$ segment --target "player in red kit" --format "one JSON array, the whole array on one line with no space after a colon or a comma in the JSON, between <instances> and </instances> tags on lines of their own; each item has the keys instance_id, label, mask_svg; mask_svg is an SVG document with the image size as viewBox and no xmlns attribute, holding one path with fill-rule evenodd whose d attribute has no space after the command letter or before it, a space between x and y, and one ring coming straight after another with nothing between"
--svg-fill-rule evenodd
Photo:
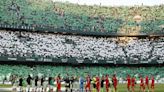
<instances>
[{"instance_id":1,"label":"player in red kit","mask_svg":"<svg viewBox=\"0 0 164 92\"><path fill-rule=\"evenodd\" d=\"M91 83L91 80L89 74L86 79L86 84L85 88L86 92L88 91L91 92L91 85L90 87Z\"/></svg>"},{"instance_id":2,"label":"player in red kit","mask_svg":"<svg viewBox=\"0 0 164 92\"><path fill-rule=\"evenodd\" d=\"M131 80L130 75L128 75L126 81L127 79L127 88L128 92L130 92Z\"/></svg>"},{"instance_id":3,"label":"player in red kit","mask_svg":"<svg viewBox=\"0 0 164 92\"><path fill-rule=\"evenodd\" d=\"M145 85L148 89L148 92L149 92L149 80L148 76L146 76L145 81Z\"/></svg>"},{"instance_id":4,"label":"player in red kit","mask_svg":"<svg viewBox=\"0 0 164 92\"><path fill-rule=\"evenodd\" d=\"M96 86L97 92L100 92L100 79L97 75L96 80Z\"/></svg>"},{"instance_id":5,"label":"player in red kit","mask_svg":"<svg viewBox=\"0 0 164 92\"><path fill-rule=\"evenodd\" d=\"M113 81L113 85L115 92L117 92L117 79L115 74L114 74L112 79Z\"/></svg>"},{"instance_id":6,"label":"player in red kit","mask_svg":"<svg viewBox=\"0 0 164 92\"><path fill-rule=\"evenodd\" d=\"M61 92L61 79L60 74L59 74L56 79L57 89L57 91L55 92Z\"/></svg>"},{"instance_id":7,"label":"player in red kit","mask_svg":"<svg viewBox=\"0 0 164 92\"><path fill-rule=\"evenodd\" d=\"M109 80L109 76L107 74L105 78L106 91L107 92L109 92L110 83Z\"/></svg>"},{"instance_id":8,"label":"player in red kit","mask_svg":"<svg viewBox=\"0 0 164 92\"><path fill-rule=\"evenodd\" d=\"M140 80L140 90L141 92L145 92L145 87L144 80L141 75Z\"/></svg>"},{"instance_id":9,"label":"player in red kit","mask_svg":"<svg viewBox=\"0 0 164 92\"><path fill-rule=\"evenodd\" d=\"M152 75L151 82L151 88L152 92L154 92L155 81L153 76Z\"/></svg>"},{"instance_id":10,"label":"player in red kit","mask_svg":"<svg viewBox=\"0 0 164 92\"><path fill-rule=\"evenodd\" d=\"M131 79L131 82L132 92L135 92L135 79L134 75Z\"/></svg>"}]
</instances>

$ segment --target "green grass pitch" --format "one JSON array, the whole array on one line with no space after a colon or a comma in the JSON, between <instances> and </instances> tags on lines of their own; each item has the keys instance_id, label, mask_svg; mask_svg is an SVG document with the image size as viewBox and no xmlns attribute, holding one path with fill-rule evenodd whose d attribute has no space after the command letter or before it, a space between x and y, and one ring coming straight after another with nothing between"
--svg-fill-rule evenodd
<instances>
[{"instance_id":1,"label":"green grass pitch","mask_svg":"<svg viewBox=\"0 0 164 92\"><path fill-rule=\"evenodd\" d=\"M155 84L155 91L153 92L164 92L164 84ZM118 91L116 92L127 92L126 84L119 84L118 87ZM4 85L0 84L0 88L11 88L13 86L9 85ZM135 92L140 92L139 89L139 85L138 83L135 87ZM147 87L145 92L148 92L147 89ZM105 92L105 88L104 91ZM152 91L148 91L150 92ZM0 90L0 92L1 92L1 91ZM102 92L103 92L103 91L102 90Z\"/></svg>"},{"instance_id":2,"label":"green grass pitch","mask_svg":"<svg viewBox=\"0 0 164 92\"><path fill-rule=\"evenodd\" d=\"M155 84L155 88L154 92L164 92L164 84ZM127 88L126 84L119 84L118 87L118 92L127 92ZM139 92L139 86L138 83L135 87L135 92ZM148 92L147 89L147 87L145 92ZM152 91L148 91L150 92Z\"/></svg>"}]
</instances>

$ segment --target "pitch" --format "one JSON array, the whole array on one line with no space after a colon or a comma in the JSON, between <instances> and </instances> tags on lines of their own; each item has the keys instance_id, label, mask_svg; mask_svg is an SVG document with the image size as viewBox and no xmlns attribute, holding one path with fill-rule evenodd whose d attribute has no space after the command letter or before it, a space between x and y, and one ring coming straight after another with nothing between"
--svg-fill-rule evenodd
<instances>
[{"instance_id":1,"label":"pitch","mask_svg":"<svg viewBox=\"0 0 164 92\"><path fill-rule=\"evenodd\" d=\"M1 84L0 87L0 92L12 92L12 86L10 85L5 85ZM164 92L164 84L155 84L155 91L153 92ZM116 92L127 92L126 84L119 84L118 87L118 91ZM139 84L137 84L135 88L135 92L140 92L139 89ZM64 92L64 88L65 89L63 85L62 90L62 92ZM105 92L105 88L104 87L104 91L100 91L103 92ZM145 92L148 92L147 88ZM72 91L75 92L80 92L78 91ZM152 90L148 91L151 92L151 91ZM55 90L54 92L56 92ZM55 87L54 86L54 88L55 88ZM112 87L112 89L113 89L113 88ZM77 90L78 90L78 89L77 88ZM85 91L84 90L84 92L85 92ZM112 90L112 92L113 92L113 91Z\"/></svg>"}]
</instances>

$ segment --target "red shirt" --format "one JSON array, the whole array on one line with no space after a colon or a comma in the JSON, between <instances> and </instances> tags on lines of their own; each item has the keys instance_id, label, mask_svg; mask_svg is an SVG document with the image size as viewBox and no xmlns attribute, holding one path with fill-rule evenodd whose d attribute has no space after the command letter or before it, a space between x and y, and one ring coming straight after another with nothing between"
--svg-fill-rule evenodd
<instances>
[{"instance_id":1,"label":"red shirt","mask_svg":"<svg viewBox=\"0 0 164 92\"><path fill-rule=\"evenodd\" d=\"M113 77L113 80L114 86L117 86L117 78L115 77Z\"/></svg>"},{"instance_id":2,"label":"red shirt","mask_svg":"<svg viewBox=\"0 0 164 92\"><path fill-rule=\"evenodd\" d=\"M145 79L146 84L149 84L149 79L147 75Z\"/></svg>"},{"instance_id":3,"label":"red shirt","mask_svg":"<svg viewBox=\"0 0 164 92\"><path fill-rule=\"evenodd\" d=\"M61 79L59 78L56 79L57 84L57 88L60 89L61 87Z\"/></svg>"},{"instance_id":4,"label":"red shirt","mask_svg":"<svg viewBox=\"0 0 164 92\"><path fill-rule=\"evenodd\" d=\"M144 83L143 78L140 78L140 86L144 86Z\"/></svg>"},{"instance_id":5,"label":"red shirt","mask_svg":"<svg viewBox=\"0 0 164 92\"><path fill-rule=\"evenodd\" d=\"M110 85L109 84L109 80L107 76L105 80L106 86Z\"/></svg>"},{"instance_id":6,"label":"red shirt","mask_svg":"<svg viewBox=\"0 0 164 92\"><path fill-rule=\"evenodd\" d=\"M133 87L135 84L135 78L133 78L131 79L132 85Z\"/></svg>"},{"instance_id":7,"label":"red shirt","mask_svg":"<svg viewBox=\"0 0 164 92\"><path fill-rule=\"evenodd\" d=\"M100 78L98 77L96 77L96 85L97 87L100 86Z\"/></svg>"},{"instance_id":8,"label":"red shirt","mask_svg":"<svg viewBox=\"0 0 164 92\"><path fill-rule=\"evenodd\" d=\"M86 81L87 85L90 85L90 77L87 77L86 79L87 83Z\"/></svg>"},{"instance_id":9,"label":"red shirt","mask_svg":"<svg viewBox=\"0 0 164 92\"><path fill-rule=\"evenodd\" d=\"M153 77L152 80L151 85L154 85L155 81Z\"/></svg>"}]
</instances>

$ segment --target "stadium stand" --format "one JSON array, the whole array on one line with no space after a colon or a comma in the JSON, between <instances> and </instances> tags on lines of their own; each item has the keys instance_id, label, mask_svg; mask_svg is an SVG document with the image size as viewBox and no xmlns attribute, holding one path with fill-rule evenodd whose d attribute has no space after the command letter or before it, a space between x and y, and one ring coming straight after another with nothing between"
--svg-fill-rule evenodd
<instances>
[{"instance_id":1,"label":"stadium stand","mask_svg":"<svg viewBox=\"0 0 164 92\"><path fill-rule=\"evenodd\" d=\"M141 39L136 37L114 37L110 38L98 37L100 38L94 37L90 37L71 35L65 35L57 34L45 33L27 32L13 31L9 31L1 30L0 33L0 55L2 60L4 56L5 57L14 57L38 59L39 62L39 58L46 58L69 59L74 58L80 60L90 60L91 62L95 60L99 61L100 63L104 61L112 61L115 63L129 64L150 63L163 63L164 57L164 47L163 49L164 43L164 38L162 37L154 39L152 38ZM70 61L74 62L77 61L73 59ZM57 60L52 60L50 62L54 62Z\"/></svg>"},{"instance_id":2,"label":"stadium stand","mask_svg":"<svg viewBox=\"0 0 164 92\"><path fill-rule=\"evenodd\" d=\"M40 77L48 81L51 76L56 81L55 77L60 75L64 79L69 73L69 77L75 77L72 81L76 80L77 83L79 77L86 77L88 74L93 77L109 74L110 79L115 73L120 83L126 83L126 78L128 74L135 77L139 85L140 77L150 76L148 78L155 77L155 83L164 83L164 34L164 5L144 6L145 5L137 6L111 6L107 7L94 5L94 6L81 5L68 3L54 2L50 0L0 0L0 84L4 84L4 81L7 80L7 84L12 84L13 88L20 86L18 83L22 77L25 84L25 80L29 75L36 80ZM133 37L125 36L129 34L135 35ZM118 35L122 33L126 33L121 36ZM114 36L109 34L117 34ZM148 33L148 37L144 35Z\"/></svg>"},{"instance_id":3,"label":"stadium stand","mask_svg":"<svg viewBox=\"0 0 164 92\"><path fill-rule=\"evenodd\" d=\"M121 32L131 33L135 32L136 33L162 33L164 30L164 11L164 7L163 5L155 6L135 6L131 7L127 6L113 7L91 6L82 5L78 5L66 3L53 2L50 0L49 1L43 0L1 0L0 3L3 6L0 6L0 23L3 27L5 25L20 26L35 27L49 31L49 30L58 28L59 29L63 30L68 31L74 30L80 32L94 32L99 33L103 32L116 33L123 33Z\"/></svg>"}]
</instances>

